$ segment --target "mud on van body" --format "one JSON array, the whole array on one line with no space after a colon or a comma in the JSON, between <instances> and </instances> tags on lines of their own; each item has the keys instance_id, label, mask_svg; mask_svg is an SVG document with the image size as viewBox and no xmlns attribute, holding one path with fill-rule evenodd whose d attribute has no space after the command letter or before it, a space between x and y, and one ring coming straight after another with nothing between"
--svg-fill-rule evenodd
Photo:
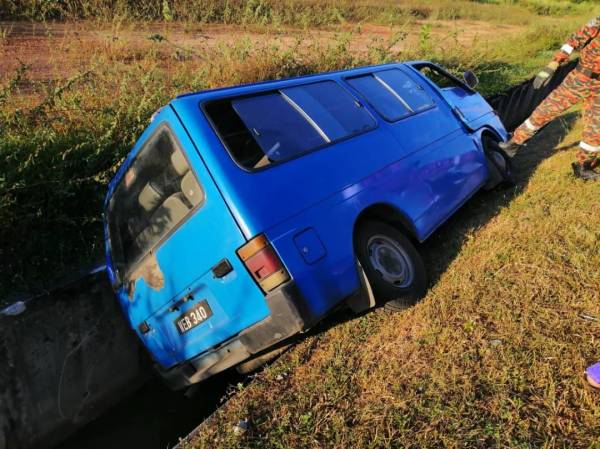
<instances>
[{"instance_id":1,"label":"mud on van body","mask_svg":"<svg viewBox=\"0 0 600 449\"><path fill-rule=\"evenodd\" d=\"M124 313L157 364L158 370L173 388L183 388L227 368L259 357L290 337L311 327L339 304L348 304L357 311L375 305L375 298L399 309L413 303L428 289L425 268L413 242L424 240L480 188L500 183L496 167L505 163L496 153L496 164L488 163L496 142L507 139L505 128L486 101L469 86L428 61L382 65L214 90L180 96L157 112L110 185L105 204L105 228L108 271Z\"/></svg>"}]
</instances>

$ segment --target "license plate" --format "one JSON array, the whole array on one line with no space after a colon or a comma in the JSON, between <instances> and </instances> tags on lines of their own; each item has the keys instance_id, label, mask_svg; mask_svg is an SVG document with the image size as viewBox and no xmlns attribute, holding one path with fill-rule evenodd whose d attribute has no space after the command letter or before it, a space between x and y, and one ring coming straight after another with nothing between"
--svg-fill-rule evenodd
<instances>
[{"instance_id":1,"label":"license plate","mask_svg":"<svg viewBox=\"0 0 600 449\"><path fill-rule=\"evenodd\" d=\"M175 325L180 334L184 334L202 323L212 316L212 310L205 299L198 304L175 319Z\"/></svg>"}]
</instances>

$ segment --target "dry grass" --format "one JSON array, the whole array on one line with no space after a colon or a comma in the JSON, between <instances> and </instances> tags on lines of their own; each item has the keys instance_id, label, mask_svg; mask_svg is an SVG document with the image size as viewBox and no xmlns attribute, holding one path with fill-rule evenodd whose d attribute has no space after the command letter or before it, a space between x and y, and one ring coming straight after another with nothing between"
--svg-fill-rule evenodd
<instances>
[{"instance_id":1,"label":"dry grass","mask_svg":"<svg viewBox=\"0 0 600 449\"><path fill-rule=\"evenodd\" d=\"M180 1L160 0L140 0L135 2L95 0L0 0L0 19L63 20L91 19L101 22L162 20L167 22L220 23L267 26L327 27L350 22L366 22L396 25L408 19L466 19L515 24L530 24L540 16L578 14L585 14L591 9L594 0L429 0L425 2L416 0L187 0Z\"/></svg>"},{"instance_id":2,"label":"dry grass","mask_svg":"<svg viewBox=\"0 0 600 449\"><path fill-rule=\"evenodd\" d=\"M201 447L448 447L599 448L599 395L585 388L580 377L584 366L599 357L600 322L581 318L582 314L600 318L598 204L600 185L573 180L567 169L574 150L562 151L545 160L563 131L557 123L527 153L517 158L520 187L513 192L478 195L423 247L435 283L426 299L407 313L396 315L374 312L356 319L343 315L331 320L262 373L205 426L194 445ZM3 22L0 31L3 70L0 97L0 295L38 283L101 255L101 203L108 181L156 110L177 93L231 84L329 70L396 59L422 58L436 60L456 71L474 67L481 75L483 92L498 91L526 77L545 62L570 30L585 19L535 18L520 36L484 39L476 32L466 39L463 34L486 24L455 21L438 36L440 21L422 21L402 19L400 27L366 39L365 29L314 35L276 26L249 28L250 36L234 40L218 39L206 47L198 24L126 24L120 16L98 25L87 23L66 24L63 36L47 23L36 24L46 37L39 45L14 45L20 24ZM460 7L496 15L495 23L510 11L511 22L533 16L522 8L502 2L501 8L460 2ZM242 418L250 418L250 430L242 436L233 435L232 424ZM564 142L572 143L581 130L576 128ZM22 10L35 15L35 0ZM6 65L20 58L26 66Z\"/></svg>"},{"instance_id":3,"label":"dry grass","mask_svg":"<svg viewBox=\"0 0 600 449\"><path fill-rule=\"evenodd\" d=\"M519 51L515 53L512 43L497 45L496 24L486 30L483 23L459 22L462 28L442 28L439 22L430 22L382 31L379 27L365 26L337 33L325 32L317 34L289 30L283 34L261 34L256 30L238 32L238 40L222 36L232 29L224 28L208 45L202 32L181 33L176 27L157 24L95 26L87 22L70 24L6 24L11 31L2 45L3 56L0 66L6 68L0 87L0 254L3 268L0 272L0 298L16 290L25 290L102 257L101 205L108 181L145 127L151 114L179 93L226 85L332 70L366 64L405 59L433 59L458 72L473 67L481 76L483 92L500 90L528 75L546 59L545 53L571 24L562 24L550 34L514 35Z\"/></svg>"},{"instance_id":4,"label":"dry grass","mask_svg":"<svg viewBox=\"0 0 600 449\"><path fill-rule=\"evenodd\" d=\"M571 177L569 165L575 150L560 151L545 160L561 136L565 124L556 123L515 161L519 166L519 186L512 192L480 194L424 247L436 281L426 298L410 311L392 316L378 311L359 318L337 316L343 321L310 337L257 376L255 380L206 423L192 445L196 447L325 448L371 447L408 448L600 448L600 394L586 387L582 375L585 367L600 358L600 230L600 210L595 205L600 194L600 183L585 183ZM250 421L250 431L236 436L232 425L244 417ZM559 146L567 146L579 137L579 124Z\"/></svg>"}]
</instances>

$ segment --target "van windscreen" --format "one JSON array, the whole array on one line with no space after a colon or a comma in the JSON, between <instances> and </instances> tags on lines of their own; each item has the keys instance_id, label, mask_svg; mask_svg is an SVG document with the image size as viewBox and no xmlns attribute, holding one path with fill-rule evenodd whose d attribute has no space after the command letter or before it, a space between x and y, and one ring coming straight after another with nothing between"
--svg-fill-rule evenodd
<instances>
[{"instance_id":1,"label":"van windscreen","mask_svg":"<svg viewBox=\"0 0 600 449\"><path fill-rule=\"evenodd\" d=\"M204 202L204 192L181 150L174 139L168 127L162 126L144 145L131 164L116 187L106 210L112 261L121 279L171 231L189 215L191 211Z\"/></svg>"},{"instance_id":2,"label":"van windscreen","mask_svg":"<svg viewBox=\"0 0 600 449\"><path fill-rule=\"evenodd\" d=\"M207 103L204 109L212 124L233 158L238 164L247 169L255 169L294 158L332 142L372 129L376 125L373 117L345 90L334 81L324 81L310 84L297 86L252 96L218 100Z\"/></svg>"}]
</instances>

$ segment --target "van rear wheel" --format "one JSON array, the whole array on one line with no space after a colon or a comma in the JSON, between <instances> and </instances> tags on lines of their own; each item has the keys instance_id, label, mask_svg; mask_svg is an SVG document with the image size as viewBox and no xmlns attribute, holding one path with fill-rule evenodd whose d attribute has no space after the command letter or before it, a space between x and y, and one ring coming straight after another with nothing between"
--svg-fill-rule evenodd
<instances>
[{"instance_id":1,"label":"van rear wheel","mask_svg":"<svg viewBox=\"0 0 600 449\"><path fill-rule=\"evenodd\" d=\"M425 295L428 286L427 275L423 261L419 253L409 239L397 229L385 223L371 221L365 223L358 228L355 238L356 253L377 299L385 304L386 309L397 311L405 309L413 305Z\"/></svg>"}]
</instances>

